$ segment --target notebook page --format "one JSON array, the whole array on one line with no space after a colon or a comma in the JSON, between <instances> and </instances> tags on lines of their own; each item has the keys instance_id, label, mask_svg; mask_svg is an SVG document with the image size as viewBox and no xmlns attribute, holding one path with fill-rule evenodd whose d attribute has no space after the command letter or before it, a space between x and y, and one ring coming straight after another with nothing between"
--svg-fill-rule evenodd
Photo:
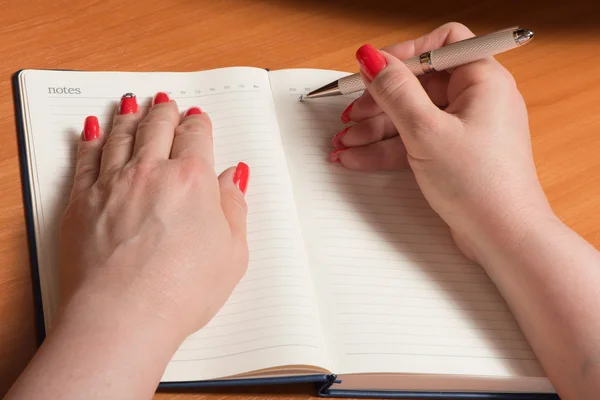
<instances>
[{"instance_id":1,"label":"notebook page","mask_svg":"<svg viewBox=\"0 0 600 400\"><path fill-rule=\"evenodd\" d=\"M271 71L270 77L286 154L313 274L320 285L318 289L321 312L331 320L326 327L336 373L397 372L411 373L510 376L544 376L539 364L502 298L482 268L466 260L454 245L444 223L428 205L410 171L370 173L350 172L340 165L328 163L328 155L332 151L331 138L345 127L340 122L340 114L355 96L341 96L299 102L299 95L337 79L345 74L332 71L306 70Z\"/></svg>"},{"instance_id":2,"label":"notebook page","mask_svg":"<svg viewBox=\"0 0 600 400\"><path fill-rule=\"evenodd\" d=\"M153 94L159 91L168 91L177 102L182 111L191 106L199 106L210 115L214 126L215 169L218 173L242 160L251 165L251 177L247 195L250 260L248 271L225 306L207 326L187 339L174 356L164 375L164 381L210 379L283 365L318 365L327 368L322 332L316 317L318 311L294 204L276 119L266 71L252 68L231 68L197 73L102 73L39 71L27 71L22 79L25 86L30 116L28 136L32 183L35 192L34 211L38 233L37 243L47 327L51 326L58 299L58 287L56 257L58 220L66 204L72 180L76 146L84 118L88 115L97 115L104 130L108 129L114 110L121 95L126 92L135 92L141 106L147 109Z\"/></svg>"}]
</instances>

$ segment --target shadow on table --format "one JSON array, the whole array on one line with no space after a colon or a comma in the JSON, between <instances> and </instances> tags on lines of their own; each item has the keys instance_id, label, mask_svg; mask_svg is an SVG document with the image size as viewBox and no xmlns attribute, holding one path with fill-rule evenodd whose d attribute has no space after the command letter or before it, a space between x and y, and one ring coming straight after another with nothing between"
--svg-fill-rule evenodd
<instances>
[{"instance_id":1,"label":"shadow on table","mask_svg":"<svg viewBox=\"0 0 600 400\"><path fill-rule=\"evenodd\" d=\"M425 1L405 0L386 1L344 0L272 0L279 5L308 12L335 14L342 18L354 19L361 22L375 17L382 24L400 26L403 22L432 24L432 27L452 20L462 22L475 30L498 29L519 24L523 27L534 29L550 30L563 33L600 32L598 17L600 10L600 3L589 0L547 0L510 1L502 0L429 0Z\"/></svg>"}]
</instances>

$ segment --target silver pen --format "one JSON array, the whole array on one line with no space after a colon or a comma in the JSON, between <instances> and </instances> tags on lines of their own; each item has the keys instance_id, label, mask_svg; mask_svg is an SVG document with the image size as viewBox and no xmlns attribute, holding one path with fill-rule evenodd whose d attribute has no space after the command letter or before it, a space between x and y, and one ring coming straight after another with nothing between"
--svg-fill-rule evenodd
<instances>
[{"instance_id":1,"label":"silver pen","mask_svg":"<svg viewBox=\"0 0 600 400\"><path fill-rule=\"evenodd\" d=\"M527 43L533 38L534 34L531 30L515 27L453 43L438 49L433 50L403 61L411 71L417 76L437 71L442 71L463 65L495 55L521 46ZM366 90L359 72L339 79L300 97L301 100L348 94Z\"/></svg>"}]
</instances>

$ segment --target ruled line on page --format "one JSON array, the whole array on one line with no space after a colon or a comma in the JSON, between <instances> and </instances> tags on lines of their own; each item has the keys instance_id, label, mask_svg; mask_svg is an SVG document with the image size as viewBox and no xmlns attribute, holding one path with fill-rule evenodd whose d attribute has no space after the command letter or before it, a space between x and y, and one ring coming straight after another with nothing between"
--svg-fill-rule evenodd
<instances>
[{"instance_id":1,"label":"ruled line on page","mask_svg":"<svg viewBox=\"0 0 600 400\"><path fill-rule=\"evenodd\" d=\"M286 334L264 336L257 338L246 340L227 343L225 344L208 346L196 347L181 348L176 351L179 352L200 351L209 350L220 348L230 348L237 345L258 342L262 340L271 340L278 339L283 338L283 339L299 337L306 338L315 339L317 336L309 334L289 333L284 333Z\"/></svg>"},{"instance_id":2,"label":"ruled line on page","mask_svg":"<svg viewBox=\"0 0 600 400\"><path fill-rule=\"evenodd\" d=\"M271 349L285 347L298 347L311 348L317 350L319 349L319 346L300 343L294 343L292 344L276 345L264 347L255 348L250 350L239 352L226 354L218 356L212 357L206 357L187 359L173 359L169 362L193 362L211 360L236 356L244 354L253 353L258 351Z\"/></svg>"},{"instance_id":3,"label":"ruled line on page","mask_svg":"<svg viewBox=\"0 0 600 400\"><path fill-rule=\"evenodd\" d=\"M353 332L348 336L368 336L389 337L393 338L398 335L403 336L412 336L418 338L424 338L422 337L430 338L451 339L463 340L474 339L479 339L479 337L473 335L469 336L462 331L460 335L442 334L437 334L426 331L420 331L417 333L395 332L387 332L383 333L379 332ZM493 339L502 342L509 342L523 344L527 345L524 349L528 349L529 347L525 338L524 337L510 338L497 337ZM367 344L374 343L371 341L369 342L353 342L358 344ZM352 342L344 342L350 345ZM427 340L431 339L424 339Z\"/></svg>"},{"instance_id":4,"label":"ruled line on page","mask_svg":"<svg viewBox=\"0 0 600 400\"><path fill-rule=\"evenodd\" d=\"M291 328L295 330L302 328L309 329L314 327L309 324L288 323L284 324L275 324L249 329L245 329L242 331L232 332L225 334L220 333L216 335L211 336L207 335L200 337L195 337L191 336L185 340L189 342L200 341L208 341L216 338L218 339L222 339L226 337L237 335L245 335L248 333L263 330L274 330L274 328Z\"/></svg>"},{"instance_id":5,"label":"ruled line on page","mask_svg":"<svg viewBox=\"0 0 600 400\"><path fill-rule=\"evenodd\" d=\"M362 356L366 355L387 356L412 356L416 355L421 356L449 357L467 358L471 358L507 360L516 360L537 361L536 357L510 357L488 356L461 355L450 355L438 354L420 353L398 352L358 352L356 353L347 353L346 356Z\"/></svg>"}]
</instances>

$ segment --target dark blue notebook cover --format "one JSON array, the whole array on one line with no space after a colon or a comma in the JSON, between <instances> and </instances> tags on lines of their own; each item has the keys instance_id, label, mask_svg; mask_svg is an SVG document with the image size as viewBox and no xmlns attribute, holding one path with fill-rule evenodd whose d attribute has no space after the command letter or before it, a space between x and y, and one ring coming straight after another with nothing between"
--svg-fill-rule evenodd
<instances>
[{"instance_id":1,"label":"dark blue notebook cover","mask_svg":"<svg viewBox=\"0 0 600 400\"><path fill-rule=\"evenodd\" d=\"M348 397L372 399L377 398L412 399L447 400L465 400L472 399L495 400L503 399L516 400L559 400L559 396L552 394L457 392L375 391L335 390L335 384L340 382L336 375L314 375L287 377L238 379L201 381L162 382L157 389L201 389L223 387L239 387L264 386L313 383L315 387L315 394L321 397ZM36 315L36 329L38 344L42 343L46 335L41 293L37 250L35 238L32 195L29 177L25 140L23 111L21 105L21 95L19 85L19 76L22 70L16 72L12 78L16 122L23 193L23 200L25 212L32 281Z\"/></svg>"}]
</instances>

